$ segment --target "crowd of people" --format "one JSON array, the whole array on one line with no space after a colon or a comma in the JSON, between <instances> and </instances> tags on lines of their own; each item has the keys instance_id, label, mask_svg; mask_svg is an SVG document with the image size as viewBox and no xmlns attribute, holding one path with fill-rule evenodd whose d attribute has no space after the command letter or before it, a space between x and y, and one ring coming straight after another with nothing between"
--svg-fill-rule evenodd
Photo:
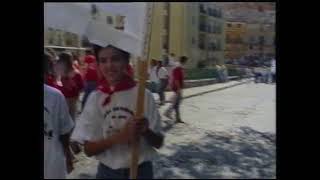
<instances>
[{"instance_id":1,"label":"crowd of people","mask_svg":"<svg viewBox=\"0 0 320 180\"><path fill-rule=\"evenodd\" d=\"M175 111L175 123L183 123L180 113L180 106L182 99L182 91L184 84L184 78L185 78L183 65L184 66L188 59L186 56L181 56L177 61L174 53L171 53L169 57L161 60L152 59L150 64L149 73L150 84L149 88L152 93L158 93L160 102L159 104L160 106L165 104L165 91L167 87L175 93L171 98L171 106L165 111L164 115L170 119L172 119L172 112ZM165 66L162 65L165 64Z\"/></svg>"},{"instance_id":2,"label":"crowd of people","mask_svg":"<svg viewBox=\"0 0 320 180\"><path fill-rule=\"evenodd\" d=\"M249 76L253 75L255 78L255 82L258 83L274 83L276 80L275 76L276 72L276 63L274 58L261 58L256 56L252 56L250 57L243 57L239 59L228 60L227 59L226 64L239 66L238 70L244 70L243 74ZM241 66L246 67L244 68L240 68Z\"/></svg>"},{"instance_id":3,"label":"crowd of people","mask_svg":"<svg viewBox=\"0 0 320 180\"><path fill-rule=\"evenodd\" d=\"M131 153L130 144L141 136L140 147L140 156L138 170L138 178L153 178L153 170L152 159L157 156L154 148L159 148L163 145L164 137L161 125L161 120L157 104L153 97L152 93L158 93L160 102L160 106L165 104L165 90L169 88L174 93L171 99L171 104L165 111L164 115L170 119L174 110L176 123L183 123L180 113L184 84L184 66L189 59L185 56L181 56L177 61L173 53L161 60L151 59L148 72L150 83L144 99L145 108L144 117L140 119L133 117L136 108L137 88L133 69L129 62L131 54L115 46L108 46L86 51L84 57L79 57L76 53L64 52L58 54L51 49L45 50L44 55L44 178L65 178L73 169L73 164L76 160L75 155L82 151L88 156L95 156L99 163L96 178L129 178L130 158ZM216 65L219 82L226 82L228 78L227 67ZM275 78L275 60L272 59L269 77ZM256 69L253 74L262 76L260 70ZM81 100L81 111L78 110L77 105ZM80 100L80 93L84 94ZM79 118L75 118L79 112Z\"/></svg>"},{"instance_id":4,"label":"crowd of people","mask_svg":"<svg viewBox=\"0 0 320 180\"><path fill-rule=\"evenodd\" d=\"M131 151L129 146L137 137L141 137L140 146L140 154L137 178L153 178L153 170L152 159L156 156L154 148L160 148L164 140L158 108L151 92L159 93L161 106L165 103L165 88L170 87L174 93L172 105L166 110L166 115L171 118L172 110L176 112L176 123L182 122L179 109L181 102L184 77L183 66L188 59L184 55L178 62L170 58L170 69L165 68L160 60L151 60L149 74L152 88L145 93L145 110L143 119L135 119L134 114L136 107L137 88L133 70L129 62L130 54L116 47L110 45L94 51L87 50L84 57L79 57L75 53L67 52L57 53L50 49L45 50L44 55L44 170L44 178L65 178L73 169L73 164L76 159L75 155L82 151L88 156L95 156L99 163L96 178L129 178L130 159ZM81 100L81 111L78 110L77 105ZM80 93L84 94L80 100Z\"/></svg>"}]
</instances>

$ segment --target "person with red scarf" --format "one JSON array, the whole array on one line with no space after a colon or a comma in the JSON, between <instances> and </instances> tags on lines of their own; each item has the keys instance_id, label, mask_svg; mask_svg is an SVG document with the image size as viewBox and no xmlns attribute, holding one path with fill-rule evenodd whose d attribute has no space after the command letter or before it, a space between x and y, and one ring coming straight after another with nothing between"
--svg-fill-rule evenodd
<instances>
[{"instance_id":1,"label":"person with red scarf","mask_svg":"<svg viewBox=\"0 0 320 180\"><path fill-rule=\"evenodd\" d=\"M71 116L74 121L77 108L76 110L76 106L79 96L80 92L83 90L84 86L83 80L81 75L79 71L73 67L73 61L72 56L68 53L64 52L59 55L58 65L57 63L59 70L59 72L61 79L62 87L60 88L67 100L70 113Z\"/></svg>"},{"instance_id":2,"label":"person with red scarf","mask_svg":"<svg viewBox=\"0 0 320 180\"><path fill-rule=\"evenodd\" d=\"M129 64L130 54L116 47L110 45L99 50L98 54L98 67L104 78L98 88L89 95L86 105L73 132L71 139L84 145L84 151L87 156L95 156L99 163L96 176L97 179L129 179L129 173L132 141L136 139L137 136L141 136L140 145L140 153L137 179L153 179L153 174L152 159L156 156L156 152L154 148L161 148L164 139L162 131L160 115L151 92L147 90L145 94L144 115L145 118L141 119L134 118L134 114L136 109L137 89L136 83L132 77L128 75L127 69Z\"/></svg>"},{"instance_id":3,"label":"person with red scarf","mask_svg":"<svg viewBox=\"0 0 320 180\"><path fill-rule=\"evenodd\" d=\"M86 50L86 55L84 59L86 66L84 74L85 85L84 88L84 95L82 101L82 109L84 108L85 104L90 93L97 88L98 83L99 79L97 69L97 65L95 56L93 55L92 54L90 50Z\"/></svg>"},{"instance_id":4,"label":"person with red scarf","mask_svg":"<svg viewBox=\"0 0 320 180\"><path fill-rule=\"evenodd\" d=\"M77 104L81 90L82 91L84 87L83 79L79 71L73 67L73 58L71 54L64 52L59 55L59 59L57 64L58 72L59 73L62 86L60 89L67 101L68 106L69 108L69 112L74 122L76 120ZM81 150L79 146L76 142L71 142L70 144L72 149L75 154L78 154Z\"/></svg>"}]
</instances>

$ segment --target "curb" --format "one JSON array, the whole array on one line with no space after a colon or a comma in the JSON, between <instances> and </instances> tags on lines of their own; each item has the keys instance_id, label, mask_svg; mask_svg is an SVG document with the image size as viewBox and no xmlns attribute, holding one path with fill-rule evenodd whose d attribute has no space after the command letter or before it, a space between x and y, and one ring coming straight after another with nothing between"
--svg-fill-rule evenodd
<instances>
[{"instance_id":1,"label":"curb","mask_svg":"<svg viewBox=\"0 0 320 180\"><path fill-rule=\"evenodd\" d=\"M222 90L233 87L244 84L255 80L251 79L250 79L243 82L240 82L235 84L223 87L221 87L219 88L206 91L193 94L186 96L185 96L181 99L187 99L193 97L198 96L209 93ZM171 101L167 101L166 99L165 103L171 103Z\"/></svg>"},{"instance_id":2,"label":"curb","mask_svg":"<svg viewBox=\"0 0 320 180\"><path fill-rule=\"evenodd\" d=\"M213 92L222 90L236 86L247 83L251 81L254 81L252 80L246 80L248 81L237 83L232 85L219 88L206 91L190 95L183 97L183 99L185 99L201 95Z\"/></svg>"}]
</instances>

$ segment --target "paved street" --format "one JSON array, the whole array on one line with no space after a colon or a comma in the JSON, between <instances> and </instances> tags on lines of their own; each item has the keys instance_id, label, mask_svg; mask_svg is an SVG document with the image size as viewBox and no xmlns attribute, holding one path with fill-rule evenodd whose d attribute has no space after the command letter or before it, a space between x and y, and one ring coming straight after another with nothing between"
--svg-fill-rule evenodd
<instances>
[{"instance_id":1,"label":"paved street","mask_svg":"<svg viewBox=\"0 0 320 180\"><path fill-rule=\"evenodd\" d=\"M174 124L173 121L163 116L163 125L166 137L165 142L165 146L160 149L158 159L154 164L155 178L275 178L276 161L275 132L275 85L247 83L227 89L189 98L183 101L181 109L182 118L187 124ZM76 170L68 177L89 178L93 178L96 170L96 161L86 157L83 154L78 157L79 161L76 165ZM163 113L168 104L160 108L160 112Z\"/></svg>"}]
</instances>

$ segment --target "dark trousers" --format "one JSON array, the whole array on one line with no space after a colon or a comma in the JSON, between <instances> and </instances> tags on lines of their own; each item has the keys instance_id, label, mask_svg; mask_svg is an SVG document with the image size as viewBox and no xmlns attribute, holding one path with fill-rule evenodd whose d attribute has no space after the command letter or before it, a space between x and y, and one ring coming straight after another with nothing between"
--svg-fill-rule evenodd
<instances>
[{"instance_id":1,"label":"dark trousers","mask_svg":"<svg viewBox=\"0 0 320 180\"><path fill-rule=\"evenodd\" d=\"M176 117L176 121L180 121L181 120L180 111L180 106L182 99L182 95L180 93L176 93L175 96L176 96L174 101L170 107L168 108L167 113L171 114L172 110L176 111L175 112Z\"/></svg>"},{"instance_id":2,"label":"dark trousers","mask_svg":"<svg viewBox=\"0 0 320 180\"><path fill-rule=\"evenodd\" d=\"M160 102L163 103L165 102L165 90L167 86L168 82L168 80L166 79L161 79L160 81L159 90L158 88L158 93L160 98Z\"/></svg>"},{"instance_id":3,"label":"dark trousers","mask_svg":"<svg viewBox=\"0 0 320 180\"><path fill-rule=\"evenodd\" d=\"M272 81L273 83L276 82L276 74L274 72L272 75Z\"/></svg>"},{"instance_id":4,"label":"dark trousers","mask_svg":"<svg viewBox=\"0 0 320 180\"><path fill-rule=\"evenodd\" d=\"M92 91L94 91L97 87L97 82L95 81L86 81L85 84L84 91L84 95L82 101L82 110L83 110L88 97Z\"/></svg>"},{"instance_id":5,"label":"dark trousers","mask_svg":"<svg viewBox=\"0 0 320 180\"><path fill-rule=\"evenodd\" d=\"M99 163L96 176L96 179L129 179L130 177L130 170L129 168L117 169L115 170L108 167L101 163ZM144 162L138 166L137 180L138 179L153 179L153 167L152 162L148 161L149 162Z\"/></svg>"}]
</instances>

